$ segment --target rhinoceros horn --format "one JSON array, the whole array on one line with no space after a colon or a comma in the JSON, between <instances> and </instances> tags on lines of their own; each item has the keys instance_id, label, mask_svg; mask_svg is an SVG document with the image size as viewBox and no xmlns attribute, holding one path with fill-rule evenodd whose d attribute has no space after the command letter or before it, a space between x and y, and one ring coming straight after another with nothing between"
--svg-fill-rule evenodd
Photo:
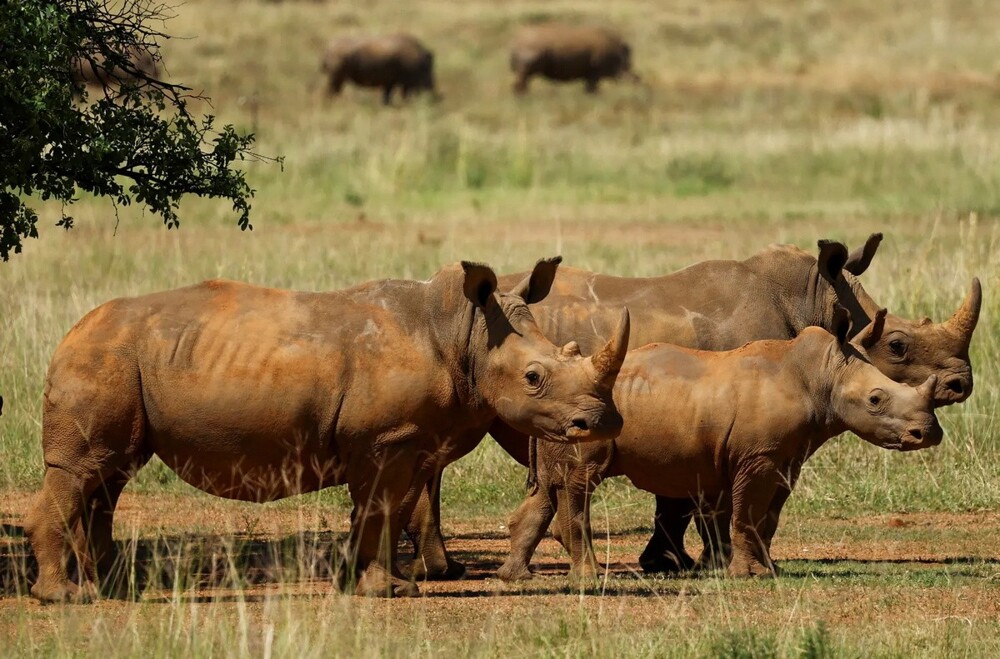
<instances>
[{"instance_id":1,"label":"rhinoceros horn","mask_svg":"<svg viewBox=\"0 0 1000 659\"><path fill-rule=\"evenodd\" d=\"M623 308L620 319L612 336L605 345L597 352L591 358L598 380L608 387L612 386L624 360L628 346L630 330L630 319L628 309Z\"/></svg>"},{"instance_id":2,"label":"rhinoceros horn","mask_svg":"<svg viewBox=\"0 0 1000 659\"><path fill-rule=\"evenodd\" d=\"M933 400L938 378L936 374L931 374L924 383L917 388L917 391L920 396L929 401L933 401Z\"/></svg>"},{"instance_id":3,"label":"rhinoceros horn","mask_svg":"<svg viewBox=\"0 0 1000 659\"><path fill-rule=\"evenodd\" d=\"M962 337L966 343L970 342L979 317L982 299L981 285L978 278L973 278L970 290L961 307L944 324L949 331Z\"/></svg>"},{"instance_id":4,"label":"rhinoceros horn","mask_svg":"<svg viewBox=\"0 0 1000 659\"><path fill-rule=\"evenodd\" d=\"M885 318L887 310L884 308L877 310L874 317L870 323L863 329L858 334L853 341L866 350L875 344L880 339L883 332Z\"/></svg>"}]
</instances>

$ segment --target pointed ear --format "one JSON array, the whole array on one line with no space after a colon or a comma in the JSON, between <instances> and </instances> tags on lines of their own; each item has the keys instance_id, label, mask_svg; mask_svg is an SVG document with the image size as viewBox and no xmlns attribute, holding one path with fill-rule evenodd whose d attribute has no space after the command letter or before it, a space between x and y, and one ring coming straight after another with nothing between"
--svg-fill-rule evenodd
<instances>
[{"instance_id":1,"label":"pointed ear","mask_svg":"<svg viewBox=\"0 0 1000 659\"><path fill-rule=\"evenodd\" d=\"M827 240L818 240L819 254L817 259L820 274L826 279L832 283L836 281L840 276L848 257L848 252L846 246L839 242Z\"/></svg>"},{"instance_id":2,"label":"pointed ear","mask_svg":"<svg viewBox=\"0 0 1000 659\"><path fill-rule=\"evenodd\" d=\"M866 350L877 343L881 337L884 329L884 323L887 310L883 308L876 311L875 316L871 322L855 336L852 342L860 346Z\"/></svg>"},{"instance_id":3,"label":"pointed ear","mask_svg":"<svg viewBox=\"0 0 1000 659\"><path fill-rule=\"evenodd\" d=\"M480 308L485 308L492 299L493 294L497 287L497 278L493 270L488 265L472 262L462 261L462 265L465 275L463 290L465 296L475 305Z\"/></svg>"},{"instance_id":4,"label":"pointed ear","mask_svg":"<svg viewBox=\"0 0 1000 659\"><path fill-rule=\"evenodd\" d=\"M833 315L831 327L832 332L837 338L838 344L843 346L847 343L851 325L851 320L850 315L846 308L836 303L833 309Z\"/></svg>"},{"instance_id":5,"label":"pointed ear","mask_svg":"<svg viewBox=\"0 0 1000 659\"><path fill-rule=\"evenodd\" d=\"M850 254L843 268L855 276L860 275L866 271L870 264L876 252L883 237L882 233L873 233L868 238L863 247L858 248Z\"/></svg>"},{"instance_id":6,"label":"pointed ear","mask_svg":"<svg viewBox=\"0 0 1000 659\"><path fill-rule=\"evenodd\" d=\"M556 256L551 258L539 260L536 264L531 274L512 289L510 293L519 296L528 304L533 304L541 301L549 294L558 266L562 260L562 256Z\"/></svg>"}]
</instances>

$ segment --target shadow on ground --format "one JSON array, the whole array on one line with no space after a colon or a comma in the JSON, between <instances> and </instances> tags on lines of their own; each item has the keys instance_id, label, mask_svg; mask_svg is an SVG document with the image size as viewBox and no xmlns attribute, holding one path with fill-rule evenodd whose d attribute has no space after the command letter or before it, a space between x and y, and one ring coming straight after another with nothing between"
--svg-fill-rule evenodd
<instances>
[{"instance_id":1,"label":"shadow on ground","mask_svg":"<svg viewBox=\"0 0 1000 659\"><path fill-rule=\"evenodd\" d=\"M180 590L185 601L250 601L266 595L240 591L271 585L294 585L300 592L288 593L289 598L324 596L325 588L305 593L301 587L320 584L343 588L347 563L344 551L347 538L345 533L325 531L299 533L277 538L241 533L221 535L191 533L137 538L117 542L120 561L115 578L122 592L144 593L147 601L175 598ZM488 532L480 534L463 534L455 538L480 546L453 550L453 556L468 567L463 582L443 590L424 589L425 596L447 598L484 597L500 595L539 596L581 592L564 580L534 580L521 585L500 586L491 582L505 555L506 543L503 534ZM907 559L853 559L848 556L840 558L790 559L781 563L788 578L875 577L891 566L910 566L926 574L927 567L947 570L951 576L980 574L983 566L1000 566L999 559L959 556ZM22 527L10 520L0 522L0 597L26 596L37 575L37 564ZM679 590L665 585L662 576L648 583L642 578L626 583L621 580L641 575L636 565L612 562L605 573L614 580L586 588L586 592L614 595L670 594ZM549 558L536 561L537 577L565 577L570 564ZM413 548L401 543L400 556L405 570ZM488 546L493 543L502 543L504 552Z\"/></svg>"}]
</instances>

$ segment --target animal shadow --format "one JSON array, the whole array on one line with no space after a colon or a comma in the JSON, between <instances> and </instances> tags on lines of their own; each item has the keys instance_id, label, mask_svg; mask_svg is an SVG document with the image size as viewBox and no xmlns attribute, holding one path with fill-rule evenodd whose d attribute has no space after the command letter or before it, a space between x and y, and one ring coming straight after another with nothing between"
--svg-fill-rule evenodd
<instances>
[{"instance_id":1,"label":"animal shadow","mask_svg":"<svg viewBox=\"0 0 1000 659\"><path fill-rule=\"evenodd\" d=\"M223 588L241 589L259 585L300 583L326 581L335 587L344 585L344 576L347 572L346 534L326 531L300 533L278 538L269 538L248 534L211 535L181 534L117 541L118 560L106 581L113 584L116 593L134 596L150 590L177 590ZM25 596L36 579L38 566L22 527L3 523L0 527L0 597ZM78 579L76 562L70 559L71 578Z\"/></svg>"}]
</instances>

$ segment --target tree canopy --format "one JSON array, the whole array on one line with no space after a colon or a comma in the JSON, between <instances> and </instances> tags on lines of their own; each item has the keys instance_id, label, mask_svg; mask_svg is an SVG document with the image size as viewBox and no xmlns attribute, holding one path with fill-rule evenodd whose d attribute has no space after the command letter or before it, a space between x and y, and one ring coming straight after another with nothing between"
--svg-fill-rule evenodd
<instances>
[{"instance_id":1,"label":"tree canopy","mask_svg":"<svg viewBox=\"0 0 1000 659\"><path fill-rule=\"evenodd\" d=\"M29 205L32 198L61 201L63 208L58 224L68 229L74 222L66 211L82 191L110 198L117 204L143 203L170 227L179 226L177 208L184 194L230 199L241 228L249 229L250 198L254 195L236 161L259 157L250 151L254 135L240 135L230 124L216 130L213 116L194 116L187 103L198 98L183 86L165 82L135 61L138 52L155 62L159 60L158 44L168 36L152 26L162 25L170 8L150 0L30 0L0 3L0 260L21 251L23 239L38 236L38 213ZM105 80L89 98L86 84L80 80L80 71L88 66Z\"/></svg>"}]
</instances>

